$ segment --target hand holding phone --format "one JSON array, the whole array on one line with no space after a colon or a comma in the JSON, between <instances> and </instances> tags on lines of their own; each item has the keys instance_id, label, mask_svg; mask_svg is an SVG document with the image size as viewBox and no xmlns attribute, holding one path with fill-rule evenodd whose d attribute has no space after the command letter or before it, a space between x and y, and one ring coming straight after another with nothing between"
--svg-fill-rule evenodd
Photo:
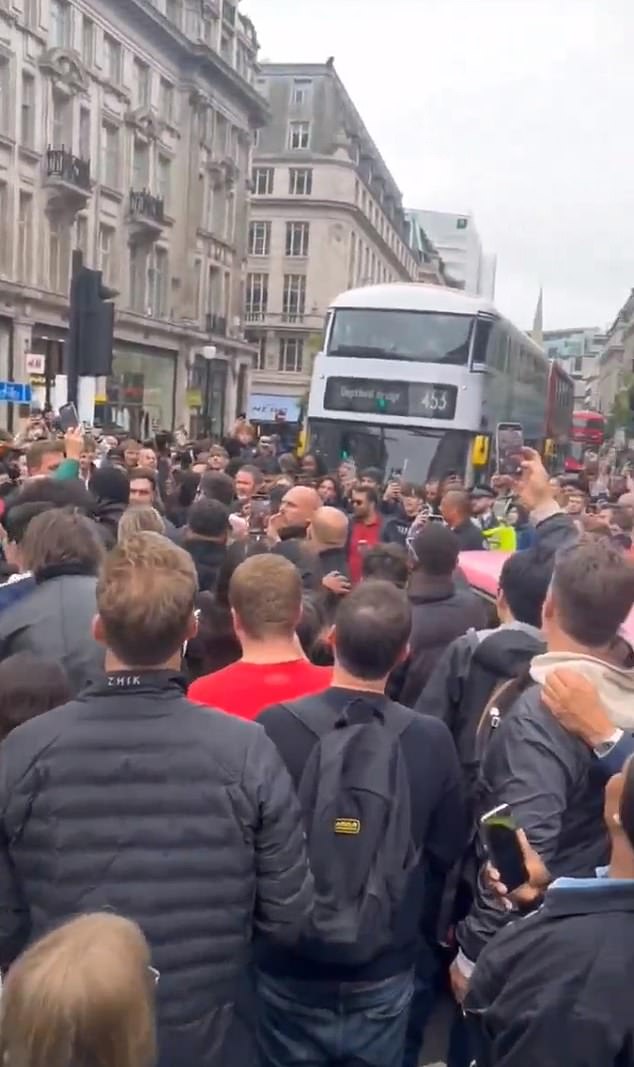
<instances>
[{"instance_id":1,"label":"hand holding phone","mask_svg":"<svg viewBox=\"0 0 634 1067\"><path fill-rule=\"evenodd\" d=\"M59 411L59 420L61 428L64 432L70 429L75 429L79 424L79 419L77 409L73 402L69 402L60 406Z\"/></svg>"},{"instance_id":2,"label":"hand holding phone","mask_svg":"<svg viewBox=\"0 0 634 1067\"><path fill-rule=\"evenodd\" d=\"M517 833L517 827L507 804L502 804L485 814L480 821L483 838L492 864L498 871L500 879L509 894L531 880L524 858L524 854Z\"/></svg>"},{"instance_id":3,"label":"hand holding phone","mask_svg":"<svg viewBox=\"0 0 634 1067\"><path fill-rule=\"evenodd\" d=\"M501 475L510 475L517 478L522 472L522 462L524 442L523 427L518 423L499 423L496 430L497 473Z\"/></svg>"}]
</instances>

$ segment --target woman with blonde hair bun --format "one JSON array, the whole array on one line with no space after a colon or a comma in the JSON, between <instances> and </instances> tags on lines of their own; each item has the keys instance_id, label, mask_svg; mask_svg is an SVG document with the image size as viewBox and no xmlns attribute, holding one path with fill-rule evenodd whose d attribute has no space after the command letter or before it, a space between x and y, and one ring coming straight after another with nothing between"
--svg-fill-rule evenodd
<instances>
[{"instance_id":1,"label":"woman with blonde hair bun","mask_svg":"<svg viewBox=\"0 0 634 1067\"><path fill-rule=\"evenodd\" d=\"M141 931L135 923L111 913L99 913L80 916L57 928L27 949L12 965L4 982L0 1002L0 1062L8 1067L154 1067L156 1056L154 1009L155 986L158 976L150 967L149 948Z\"/></svg>"}]
</instances>

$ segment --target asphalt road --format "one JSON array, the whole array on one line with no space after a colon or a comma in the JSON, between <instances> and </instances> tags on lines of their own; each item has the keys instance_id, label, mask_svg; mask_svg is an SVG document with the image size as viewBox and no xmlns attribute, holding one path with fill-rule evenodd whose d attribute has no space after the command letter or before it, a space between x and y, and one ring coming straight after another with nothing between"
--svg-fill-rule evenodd
<instances>
[{"instance_id":1,"label":"asphalt road","mask_svg":"<svg viewBox=\"0 0 634 1067\"><path fill-rule=\"evenodd\" d=\"M433 1015L428 1028L420 1062L420 1067L446 1067L444 1057L447 1049L449 1024L451 1007L448 997L439 1004Z\"/></svg>"}]
</instances>

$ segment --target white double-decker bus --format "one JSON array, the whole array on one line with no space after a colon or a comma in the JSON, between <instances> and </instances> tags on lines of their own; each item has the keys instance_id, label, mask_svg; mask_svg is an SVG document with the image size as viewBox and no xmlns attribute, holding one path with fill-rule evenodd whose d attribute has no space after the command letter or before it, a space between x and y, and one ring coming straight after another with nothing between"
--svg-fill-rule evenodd
<instances>
[{"instance_id":1,"label":"white double-decker bus","mask_svg":"<svg viewBox=\"0 0 634 1067\"><path fill-rule=\"evenodd\" d=\"M308 407L308 447L323 454L332 470L345 458L354 459L358 467L380 467L386 476L395 471L418 483L454 472L472 481L474 452L488 453L482 439L493 440L498 422L521 422L526 442L541 448L545 437L549 364L541 348L500 314L490 302L451 289L419 284L392 284L350 290L337 297L329 309L323 350L315 358ZM476 481L487 475L486 465L480 464Z\"/></svg>"}]
</instances>

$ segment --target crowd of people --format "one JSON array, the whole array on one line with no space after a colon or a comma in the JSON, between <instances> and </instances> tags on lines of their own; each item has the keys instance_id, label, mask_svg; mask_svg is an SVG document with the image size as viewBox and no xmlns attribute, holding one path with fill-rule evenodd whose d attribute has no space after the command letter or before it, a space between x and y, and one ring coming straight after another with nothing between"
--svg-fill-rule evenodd
<instances>
[{"instance_id":1,"label":"crowd of people","mask_svg":"<svg viewBox=\"0 0 634 1067\"><path fill-rule=\"evenodd\" d=\"M455 472L421 486L344 459L330 472L317 453L296 458L277 437L259 437L243 419L223 442L111 439L78 427L61 434L37 416L24 436L0 445L0 527L4 576L0 597L0 1045L6 1063L29 1067L209 1067L238 1063L247 1067L415 1067L438 1000L451 996L455 1011L446 1053L447 1067L634 1066L634 1018L624 978L632 961L627 918L634 905L634 653L622 629L634 605L633 500L629 476L608 476L597 458L576 481L549 477L537 453L524 449L521 474L467 490ZM524 865L525 882L508 886L487 850L481 816L507 805ZM495 609L468 586L460 553L501 546L510 549L501 568Z\"/></svg>"}]
</instances>

